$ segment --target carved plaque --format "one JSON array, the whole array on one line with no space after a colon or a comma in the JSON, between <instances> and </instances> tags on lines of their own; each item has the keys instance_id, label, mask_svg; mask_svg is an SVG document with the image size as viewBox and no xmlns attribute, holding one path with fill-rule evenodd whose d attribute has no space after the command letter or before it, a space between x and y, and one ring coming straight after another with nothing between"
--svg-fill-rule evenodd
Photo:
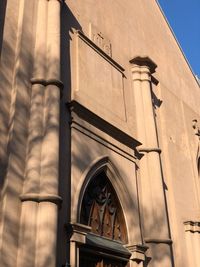
<instances>
[{"instance_id":1,"label":"carved plaque","mask_svg":"<svg viewBox=\"0 0 200 267\"><path fill-rule=\"evenodd\" d=\"M110 40L106 37L105 36L99 29L92 24L90 24L89 36L92 41L98 46L107 54L111 57L112 55L111 44Z\"/></svg>"},{"instance_id":2,"label":"carved plaque","mask_svg":"<svg viewBox=\"0 0 200 267\"><path fill-rule=\"evenodd\" d=\"M126 115L124 95L124 79L123 68L111 58L104 53L102 53L102 49L100 49L88 38L81 32L77 33L76 60L75 64L76 66L76 71L74 77L75 82L74 99L75 99L87 108L107 121L111 123L115 123L119 125L118 120L126 122Z\"/></svg>"}]
</instances>

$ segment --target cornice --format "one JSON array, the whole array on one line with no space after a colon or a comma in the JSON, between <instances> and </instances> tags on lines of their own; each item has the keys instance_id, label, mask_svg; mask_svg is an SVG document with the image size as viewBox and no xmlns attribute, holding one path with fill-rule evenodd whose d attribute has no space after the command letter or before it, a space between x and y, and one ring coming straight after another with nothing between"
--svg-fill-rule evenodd
<instances>
[{"instance_id":1,"label":"cornice","mask_svg":"<svg viewBox=\"0 0 200 267\"><path fill-rule=\"evenodd\" d=\"M149 56L143 55L145 56L136 56L132 59L129 61L132 65L133 64L143 67L143 66L147 66L149 69L151 74L154 73L157 67L157 65Z\"/></svg>"}]
</instances>

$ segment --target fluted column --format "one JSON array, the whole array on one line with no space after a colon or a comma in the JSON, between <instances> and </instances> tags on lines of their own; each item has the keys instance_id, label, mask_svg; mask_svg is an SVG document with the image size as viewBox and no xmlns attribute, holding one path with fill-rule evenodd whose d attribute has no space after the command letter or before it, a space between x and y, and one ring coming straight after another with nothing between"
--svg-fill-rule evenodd
<instances>
[{"instance_id":1,"label":"fluted column","mask_svg":"<svg viewBox=\"0 0 200 267\"><path fill-rule=\"evenodd\" d=\"M130 61L132 64L131 73L132 71L132 85L136 108L137 129L138 139L143 145L138 149L142 156L139 163L140 173L140 183L141 205L143 224L143 234L144 240L150 248L150 253L152 257L150 264L150 266L164 266L168 267L172 265L171 258L171 247L170 249L171 242L169 232L169 227L167 215L167 208L165 199L162 174L160 156L161 151L159 147L157 133L157 128L152 102L151 79L151 75L155 70L157 66L152 60L147 57L137 57Z\"/></svg>"}]
</instances>

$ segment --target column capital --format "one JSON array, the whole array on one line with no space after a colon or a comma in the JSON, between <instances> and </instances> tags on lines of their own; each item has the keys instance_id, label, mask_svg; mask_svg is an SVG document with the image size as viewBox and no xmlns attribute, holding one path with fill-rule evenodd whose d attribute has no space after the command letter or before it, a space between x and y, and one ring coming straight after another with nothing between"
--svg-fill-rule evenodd
<instances>
[{"instance_id":1,"label":"column capital","mask_svg":"<svg viewBox=\"0 0 200 267\"><path fill-rule=\"evenodd\" d=\"M157 68L157 64L148 56L137 56L135 57L129 61L132 64L142 67L148 67L151 74L154 73L156 68Z\"/></svg>"},{"instance_id":2,"label":"column capital","mask_svg":"<svg viewBox=\"0 0 200 267\"><path fill-rule=\"evenodd\" d=\"M149 247L143 244L138 244L134 245L129 245L125 247L131 252L131 258L130 258L131 260L140 262L141 261L145 261L145 256L146 258L145 254L147 250Z\"/></svg>"},{"instance_id":3,"label":"column capital","mask_svg":"<svg viewBox=\"0 0 200 267\"><path fill-rule=\"evenodd\" d=\"M69 222L71 223L66 224L65 226L68 237L70 242L76 242L81 244L85 244L86 242L86 235L91 232L91 228L90 226L82 225L84 224Z\"/></svg>"}]
</instances>

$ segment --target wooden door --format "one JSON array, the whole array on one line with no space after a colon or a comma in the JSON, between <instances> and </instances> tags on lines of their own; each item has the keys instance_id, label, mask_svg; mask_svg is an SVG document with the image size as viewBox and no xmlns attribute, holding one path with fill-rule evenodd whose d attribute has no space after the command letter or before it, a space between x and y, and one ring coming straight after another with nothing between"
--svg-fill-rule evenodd
<instances>
[{"instance_id":1,"label":"wooden door","mask_svg":"<svg viewBox=\"0 0 200 267\"><path fill-rule=\"evenodd\" d=\"M101 258L95 255L90 254L86 253L80 253L79 262L79 267L101 267Z\"/></svg>"},{"instance_id":2,"label":"wooden door","mask_svg":"<svg viewBox=\"0 0 200 267\"><path fill-rule=\"evenodd\" d=\"M79 263L79 267L123 267L127 266L126 262L120 261L121 260L116 260L108 258L101 256L96 255L92 253L88 253L82 252L81 254L80 252Z\"/></svg>"}]
</instances>

